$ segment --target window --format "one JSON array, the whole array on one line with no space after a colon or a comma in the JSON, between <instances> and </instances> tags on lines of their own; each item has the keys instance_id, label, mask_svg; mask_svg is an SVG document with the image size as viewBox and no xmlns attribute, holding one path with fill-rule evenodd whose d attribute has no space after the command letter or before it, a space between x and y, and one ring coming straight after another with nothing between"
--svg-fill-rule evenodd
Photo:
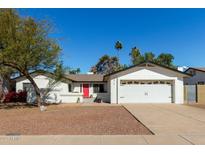
<instances>
[{"instance_id":1,"label":"window","mask_svg":"<svg viewBox=\"0 0 205 154\"><path fill-rule=\"evenodd\" d=\"M205 83L204 81L199 81L198 84L200 85L204 85Z\"/></svg>"},{"instance_id":2,"label":"window","mask_svg":"<svg viewBox=\"0 0 205 154\"><path fill-rule=\"evenodd\" d=\"M125 85L126 83L126 81L122 80L120 81L121 85Z\"/></svg>"},{"instance_id":3,"label":"window","mask_svg":"<svg viewBox=\"0 0 205 154\"><path fill-rule=\"evenodd\" d=\"M153 81L153 84L158 84L160 82L156 81Z\"/></svg>"},{"instance_id":4,"label":"window","mask_svg":"<svg viewBox=\"0 0 205 154\"><path fill-rule=\"evenodd\" d=\"M68 92L72 92L72 85L70 84L68 84Z\"/></svg>"},{"instance_id":5,"label":"window","mask_svg":"<svg viewBox=\"0 0 205 154\"><path fill-rule=\"evenodd\" d=\"M147 84L152 84L152 81L148 81Z\"/></svg>"},{"instance_id":6,"label":"window","mask_svg":"<svg viewBox=\"0 0 205 154\"><path fill-rule=\"evenodd\" d=\"M160 81L160 84L165 84L165 82L164 81Z\"/></svg>"},{"instance_id":7,"label":"window","mask_svg":"<svg viewBox=\"0 0 205 154\"><path fill-rule=\"evenodd\" d=\"M134 81L134 84L139 84L139 82L138 81Z\"/></svg>"},{"instance_id":8,"label":"window","mask_svg":"<svg viewBox=\"0 0 205 154\"><path fill-rule=\"evenodd\" d=\"M165 83L171 85L171 83L172 82L168 81Z\"/></svg>"},{"instance_id":9,"label":"window","mask_svg":"<svg viewBox=\"0 0 205 154\"><path fill-rule=\"evenodd\" d=\"M98 93L99 91L99 89L98 84L94 84L93 87L93 91L94 93Z\"/></svg>"},{"instance_id":10,"label":"window","mask_svg":"<svg viewBox=\"0 0 205 154\"><path fill-rule=\"evenodd\" d=\"M104 84L93 84L93 92L96 93L102 93L106 92L105 89Z\"/></svg>"},{"instance_id":11,"label":"window","mask_svg":"<svg viewBox=\"0 0 205 154\"><path fill-rule=\"evenodd\" d=\"M104 87L104 85L103 84L99 84L99 92L102 93L100 92L105 92Z\"/></svg>"},{"instance_id":12,"label":"window","mask_svg":"<svg viewBox=\"0 0 205 154\"><path fill-rule=\"evenodd\" d=\"M23 90L28 92L29 91L33 90L33 87L31 83L23 83Z\"/></svg>"}]
</instances>

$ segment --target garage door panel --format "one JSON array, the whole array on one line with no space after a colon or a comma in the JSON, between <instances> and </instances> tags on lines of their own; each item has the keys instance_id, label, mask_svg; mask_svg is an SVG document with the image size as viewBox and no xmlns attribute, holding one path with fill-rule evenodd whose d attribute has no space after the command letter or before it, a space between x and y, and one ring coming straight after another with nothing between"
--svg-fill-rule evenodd
<instances>
[{"instance_id":1,"label":"garage door panel","mask_svg":"<svg viewBox=\"0 0 205 154\"><path fill-rule=\"evenodd\" d=\"M119 87L118 100L121 103L171 103L172 101L172 86L168 84L161 84L151 85L145 84L143 85L122 85Z\"/></svg>"}]
</instances>

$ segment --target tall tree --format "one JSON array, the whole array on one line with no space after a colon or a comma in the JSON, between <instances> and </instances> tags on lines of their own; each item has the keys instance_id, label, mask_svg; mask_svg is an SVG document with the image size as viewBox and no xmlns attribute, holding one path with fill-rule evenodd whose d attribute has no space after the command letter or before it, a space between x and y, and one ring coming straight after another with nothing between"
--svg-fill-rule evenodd
<instances>
[{"instance_id":1,"label":"tall tree","mask_svg":"<svg viewBox=\"0 0 205 154\"><path fill-rule=\"evenodd\" d=\"M118 58L114 56L115 57L111 57L107 55L103 55L105 56L102 56L99 60L96 65L91 68L91 72L93 72L95 74L108 74L119 70L122 69L121 64L120 66L119 60Z\"/></svg>"},{"instance_id":2,"label":"tall tree","mask_svg":"<svg viewBox=\"0 0 205 154\"><path fill-rule=\"evenodd\" d=\"M42 101L41 96L40 90L36 83L31 76L30 72L37 70L41 70L50 71L54 72L58 77L62 75L60 75L62 67L60 67L59 54L61 50L56 40L50 37L49 35L52 29L50 25L45 21L38 21L31 17L22 17L18 14L16 10L12 9L0 9L0 64L3 68L5 66L14 69L27 78L33 86L35 90L36 96L36 103L40 106Z\"/></svg>"},{"instance_id":3,"label":"tall tree","mask_svg":"<svg viewBox=\"0 0 205 154\"><path fill-rule=\"evenodd\" d=\"M134 47L133 47L130 54L129 54L131 58L131 61L133 65L136 65L144 61L144 58L142 54L141 56L140 50L138 48Z\"/></svg>"},{"instance_id":4,"label":"tall tree","mask_svg":"<svg viewBox=\"0 0 205 154\"><path fill-rule=\"evenodd\" d=\"M156 61L157 63L165 66L174 68L177 67L173 64L174 56L172 54L166 53L162 53L157 57Z\"/></svg>"},{"instance_id":5,"label":"tall tree","mask_svg":"<svg viewBox=\"0 0 205 154\"><path fill-rule=\"evenodd\" d=\"M151 52L145 52L143 55L141 54L139 49L135 47L134 47L129 55L130 55L132 64L135 65L136 65L145 61L149 61L157 63L161 65L167 66L168 67L175 68L177 67L173 64L174 56L172 54L168 53L162 53L157 57L155 57L155 54Z\"/></svg>"},{"instance_id":6,"label":"tall tree","mask_svg":"<svg viewBox=\"0 0 205 154\"><path fill-rule=\"evenodd\" d=\"M68 74L79 74L81 72L80 68L72 69L73 68L68 68L68 72L67 70Z\"/></svg>"},{"instance_id":7,"label":"tall tree","mask_svg":"<svg viewBox=\"0 0 205 154\"><path fill-rule=\"evenodd\" d=\"M115 49L117 50L118 60L119 58L119 51L122 50L123 46L121 42L119 41L118 40L115 44Z\"/></svg>"},{"instance_id":8,"label":"tall tree","mask_svg":"<svg viewBox=\"0 0 205 154\"><path fill-rule=\"evenodd\" d=\"M144 60L147 61L149 61L154 62L155 60L155 54L151 52L145 52L144 56Z\"/></svg>"}]
</instances>

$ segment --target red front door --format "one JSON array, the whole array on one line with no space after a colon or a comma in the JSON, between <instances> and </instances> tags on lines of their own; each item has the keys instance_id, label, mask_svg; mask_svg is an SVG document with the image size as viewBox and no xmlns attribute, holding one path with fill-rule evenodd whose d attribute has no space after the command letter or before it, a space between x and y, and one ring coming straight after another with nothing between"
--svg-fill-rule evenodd
<instances>
[{"instance_id":1,"label":"red front door","mask_svg":"<svg viewBox=\"0 0 205 154\"><path fill-rule=\"evenodd\" d=\"M89 84L83 84L83 96L85 97L89 97Z\"/></svg>"}]
</instances>

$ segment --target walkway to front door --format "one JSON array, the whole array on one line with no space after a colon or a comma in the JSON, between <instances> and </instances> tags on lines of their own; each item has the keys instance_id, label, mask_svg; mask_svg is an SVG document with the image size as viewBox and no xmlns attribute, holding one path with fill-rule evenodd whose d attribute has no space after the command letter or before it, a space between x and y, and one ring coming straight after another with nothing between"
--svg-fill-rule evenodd
<instances>
[{"instance_id":1,"label":"walkway to front door","mask_svg":"<svg viewBox=\"0 0 205 154\"><path fill-rule=\"evenodd\" d=\"M85 97L89 97L89 84L83 84L83 96Z\"/></svg>"}]
</instances>

